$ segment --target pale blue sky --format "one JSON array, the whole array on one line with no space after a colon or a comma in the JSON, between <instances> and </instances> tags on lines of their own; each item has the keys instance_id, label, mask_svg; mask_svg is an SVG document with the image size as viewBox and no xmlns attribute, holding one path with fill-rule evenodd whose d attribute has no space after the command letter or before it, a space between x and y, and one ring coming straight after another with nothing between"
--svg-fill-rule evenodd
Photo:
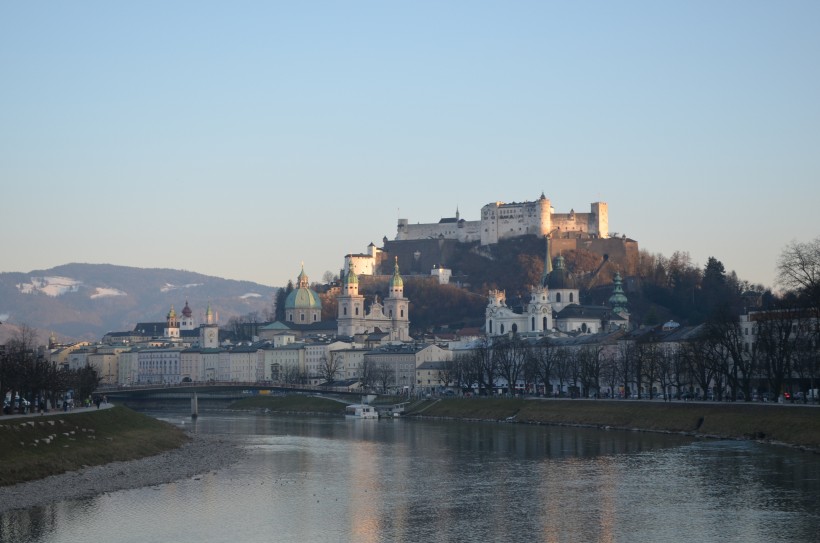
<instances>
[{"instance_id":1,"label":"pale blue sky","mask_svg":"<svg viewBox=\"0 0 820 543\"><path fill-rule=\"evenodd\" d=\"M744 279L772 286L776 259L785 243L820 236L820 1L478 2L0 2L0 271L26 272L72 262L175 268L280 287L298 274L301 261L312 280L329 270L337 274L345 255L395 236L397 217L429 223L460 209L462 217L473 221L487 202L535 200L544 191L558 212L585 211L596 199L609 202L610 230L635 238L643 249L669 256L676 250L688 251L700 266L713 255Z\"/></svg>"}]
</instances>

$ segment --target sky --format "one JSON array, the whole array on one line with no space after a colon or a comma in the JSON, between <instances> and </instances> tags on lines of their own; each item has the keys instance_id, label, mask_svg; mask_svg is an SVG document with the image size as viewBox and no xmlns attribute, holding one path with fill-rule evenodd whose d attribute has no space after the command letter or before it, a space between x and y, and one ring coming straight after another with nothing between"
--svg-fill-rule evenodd
<instances>
[{"instance_id":1,"label":"sky","mask_svg":"<svg viewBox=\"0 0 820 543\"><path fill-rule=\"evenodd\" d=\"M1 2L0 13L0 272L29 272L73 262L179 269L278 287L296 279L302 265L313 282L342 268L345 256L395 237L398 217L424 223L455 215L474 221L486 203L533 201L544 192L558 212L588 211L591 201L608 202L610 230L637 240L641 249L668 256L683 250L701 267L711 255L744 280L774 287L776 260L786 244L820 236L820 2L732 0L678 2L404 1L339 2L108 2Z\"/></svg>"}]
</instances>

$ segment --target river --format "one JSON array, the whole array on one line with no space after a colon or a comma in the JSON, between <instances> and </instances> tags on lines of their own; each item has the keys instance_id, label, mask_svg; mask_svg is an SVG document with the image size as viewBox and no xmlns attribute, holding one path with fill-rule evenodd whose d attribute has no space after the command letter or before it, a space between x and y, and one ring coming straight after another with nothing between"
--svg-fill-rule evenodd
<instances>
[{"instance_id":1,"label":"river","mask_svg":"<svg viewBox=\"0 0 820 543\"><path fill-rule=\"evenodd\" d=\"M219 434L242 443L249 453L226 469L169 484L110 493L90 499L69 501L0 515L0 531L19 543L216 542L443 542L447 541L640 542L679 541L820 542L820 455L742 441L703 440L647 433L508 424L407 420L354 420L326 417L295 417L205 412L193 425L195 432ZM192 422L183 414L160 413L157 417L191 428Z\"/></svg>"}]
</instances>

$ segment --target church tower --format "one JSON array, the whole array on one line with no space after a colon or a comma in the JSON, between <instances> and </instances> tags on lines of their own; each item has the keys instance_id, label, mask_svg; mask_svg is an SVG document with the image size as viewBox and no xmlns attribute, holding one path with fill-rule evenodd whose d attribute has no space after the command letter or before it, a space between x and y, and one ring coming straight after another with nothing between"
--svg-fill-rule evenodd
<instances>
[{"instance_id":1,"label":"church tower","mask_svg":"<svg viewBox=\"0 0 820 543\"><path fill-rule=\"evenodd\" d=\"M628 300L622 288L622 280L619 272L616 273L613 279L613 292L608 300L609 304L612 308L613 313L628 318L629 313L627 308Z\"/></svg>"},{"instance_id":2,"label":"church tower","mask_svg":"<svg viewBox=\"0 0 820 543\"><path fill-rule=\"evenodd\" d=\"M191 330L195 329L195 326L191 308L190 308L187 299L185 305L182 311L182 318L180 321L180 330Z\"/></svg>"},{"instance_id":3,"label":"church tower","mask_svg":"<svg viewBox=\"0 0 820 543\"><path fill-rule=\"evenodd\" d=\"M565 307L572 304L580 304L579 291L574 278L567 268L564 257L559 254L554 261L554 266L551 272L548 280L549 298L553 308L557 312L559 312Z\"/></svg>"},{"instance_id":4,"label":"church tower","mask_svg":"<svg viewBox=\"0 0 820 543\"><path fill-rule=\"evenodd\" d=\"M351 269L345 277L342 286L342 293L337 296L337 333L341 336L352 336L358 333L364 332L364 297L358 293L359 284L357 276Z\"/></svg>"},{"instance_id":5,"label":"church tower","mask_svg":"<svg viewBox=\"0 0 820 543\"><path fill-rule=\"evenodd\" d=\"M403 296L403 280L399 272L398 258L396 257L394 268L394 273L389 284L389 296L384 302L384 308L386 315L391 321L391 339L397 341L409 341L409 300Z\"/></svg>"},{"instance_id":6,"label":"church tower","mask_svg":"<svg viewBox=\"0 0 820 543\"><path fill-rule=\"evenodd\" d=\"M164 331L164 338L173 338L178 339L180 336L180 329L176 314L176 313L172 304L166 319L166 327Z\"/></svg>"},{"instance_id":7,"label":"church tower","mask_svg":"<svg viewBox=\"0 0 820 543\"><path fill-rule=\"evenodd\" d=\"M199 342L200 348L207 349L214 349L219 347L218 326L214 314L209 301L206 311L204 324L199 327Z\"/></svg>"}]
</instances>

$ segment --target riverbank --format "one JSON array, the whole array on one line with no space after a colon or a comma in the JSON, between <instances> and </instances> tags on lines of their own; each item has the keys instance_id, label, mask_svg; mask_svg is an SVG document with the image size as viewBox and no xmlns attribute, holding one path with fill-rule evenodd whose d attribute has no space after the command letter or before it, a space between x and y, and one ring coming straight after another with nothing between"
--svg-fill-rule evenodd
<instances>
[{"instance_id":1,"label":"riverbank","mask_svg":"<svg viewBox=\"0 0 820 543\"><path fill-rule=\"evenodd\" d=\"M0 420L0 512L70 499L89 497L117 490L156 485L186 478L221 468L235 461L243 453L239 447L216 436L190 435L171 425L120 406L97 412L30 417Z\"/></svg>"},{"instance_id":2,"label":"riverbank","mask_svg":"<svg viewBox=\"0 0 820 543\"><path fill-rule=\"evenodd\" d=\"M405 416L425 417L477 421L500 421L512 423L577 426L673 433L712 438L753 440L797 447L820 453L820 407L790 404L732 403L631 400L600 400L525 398L444 398L409 401L406 397L379 397L376 405L406 404ZM328 396L288 395L284 396L259 396L241 400L231 406L236 409L249 409L285 414L291 413L312 414L344 414L344 406Z\"/></svg>"},{"instance_id":3,"label":"riverbank","mask_svg":"<svg viewBox=\"0 0 820 543\"><path fill-rule=\"evenodd\" d=\"M453 399L431 400L414 405L409 415L466 420L488 420L534 424L567 425L686 434L696 436L731 439L748 439L787 445L820 452L820 408L815 406L762 404L600 400L526 399Z\"/></svg>"},{"instance_id":4,"label":"riverbank","mask_svg":"<svg viewBox=\"0 0 820 543\"><path fill-rule=\"evenodd\" d=\"M242 457L243 450L235 444L212 435L190 435L171 425L120 406L100 411L0 419L0 512L64 500L95 496L105 492L156 485L192 477L225 467ZM725 439L749 439L792 446L820 453L820 408L794 405L733 404L633 401L472 398L468 399L435 399L410 402L406 416L515 423L578 426L674 433ZM343 415L344 403L338 399L301 395L251 398L237 403L234 408L282 414L297 413Z\"/></svg>"}]
</instances>

